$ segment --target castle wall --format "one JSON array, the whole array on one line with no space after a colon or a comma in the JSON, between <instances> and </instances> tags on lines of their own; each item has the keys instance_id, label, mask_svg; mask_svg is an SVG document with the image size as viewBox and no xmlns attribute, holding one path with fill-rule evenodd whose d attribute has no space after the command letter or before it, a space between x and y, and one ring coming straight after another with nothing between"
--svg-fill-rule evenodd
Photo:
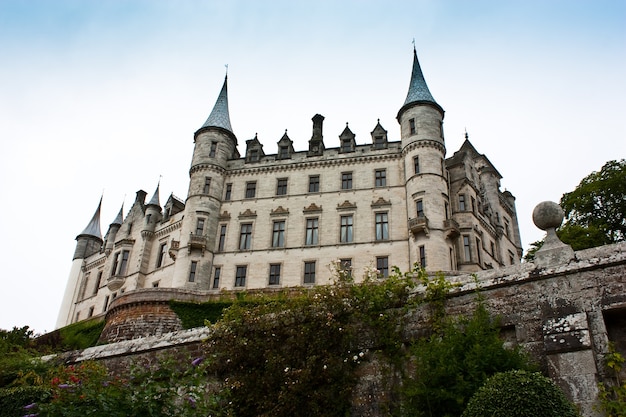
<instances>
[{"instance_id":1,"label":"castle wall","mask_svg":"<svg viewBox=\"0 0 626 417\"><path fill-rule=\"evenodd\" d=\"M626 354L624 333L620 326L626 319L626 243L612 245L576 252L576 259L564 264L541 267L528 263L477 273L476 277L464 275L449 278L461 285L454 289L447 305L448 315L469 314L475 306L475 288L479 285L490 312L501 317L502 333L508 344L521 344L538 362L544 371L560 385L566 393L580 408L585 417L598 416L592 407L597 397L597 382L604 378L603 358L608 351L608 341L613 341L622 354ZM122 369L134 356L147 360L164 351L197 351L211 328L198 328L114 343L65 354L65 361L78 362L89 359L101 360L114 369ZM379 403L386 395L380 392L386 385L385 365L379 358L363 365L359 371L360 381L355 394L355 415L377 416ZM142 310L144 319L129 307L139 305L143 295L139 292L134 296L129 293L115 301L113 307L115 320L132 321L137 326L150 323L150 313ZM192 301L206 300L210 296L201 292L172 290L155 300L154 295L143 297L149 306L171 298ZM417 309L410 314L405 336L408 340L423 334L425 312ZM164 330L155 328L153 334ZM372 398L372 392L380 393ZM155 307L152 313L160 311Z\"/></svg>"}]
</instances>

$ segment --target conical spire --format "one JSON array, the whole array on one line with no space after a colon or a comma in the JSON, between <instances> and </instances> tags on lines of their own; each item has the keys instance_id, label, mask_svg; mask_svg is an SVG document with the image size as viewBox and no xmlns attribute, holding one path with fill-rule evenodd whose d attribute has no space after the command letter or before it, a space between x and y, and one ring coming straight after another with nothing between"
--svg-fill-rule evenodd
<instances>
[{"instance_id":1,"label":"conical spire","mask_svg":"<svg viewBox=\"0 0 626 417\"><path fill-rule=\"evenodd\" d=\"M410 84L408 93L403 107L414 102L430 102L438 105L432 96L428 88L421 69L417 56L415 48L414 49L414 56L412 72Z\"/></svg>"},{"instance_id":2,"label":"conical spire","mask_svg":"<svg viewBox=\"0 0 626 417\"><path fill-rule=\"evenodd\" d=\"M147 205L149 206L152 205L159 207L160 207L159 196L160 180L159 183L158 182L157 187L151 199L148 203Z\"/></svg>"},{"instance_id":3,"label":"conical spire","mask_svg":"<svg viewBox=\"0 0 626 417\"><path fill-rule=\"evenodd\" d=\"M223 86L212 111L206 121L201 128L210 127L217 127L222 128L232 133L232 128L230 123L228 105L227 82L227 75L224 81Z\"/></svg>"},{"instance_id":4,"label":"conical spire","mask_svg":"<svg viewBox=\"0 0 626 417\"><path fill-rule=\"evenodd\" d=\"M119 212L114 220L111 224L112 225L122 225L123 221L123 202Z\"/></svg>"},{"instance_id":5,"label":"conical spire","mask_svg":"<svg viewBox=\"0 0 626 417\"><path fill-rule=\"evenodd\" d=\"M87 226L82 232L79 236L86 235L95 237L102 240L101 230L100 225L100 214L101 210L102 196L99 203L99 204L91 220Z\"/></svg>"}]
</instances>

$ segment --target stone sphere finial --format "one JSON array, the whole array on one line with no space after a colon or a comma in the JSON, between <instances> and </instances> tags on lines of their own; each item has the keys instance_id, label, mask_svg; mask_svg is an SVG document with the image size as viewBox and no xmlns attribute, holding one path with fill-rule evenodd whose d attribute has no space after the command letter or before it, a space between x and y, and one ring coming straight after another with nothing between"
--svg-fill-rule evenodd
<instances>
[{"instance_id":1,"label":"stone sphere finial","mask_svg":"<svg viewBox=\"0 0 626 417\"><path fill-rule=\"evenodd\" d=\"M564 218L564 213L561 207L557 203L550 201L545 201L540 203L534 208L532 216L534 224L541 230L546 230L552 228L556 229L561 225Z\"/></svg>"}]
</instances>

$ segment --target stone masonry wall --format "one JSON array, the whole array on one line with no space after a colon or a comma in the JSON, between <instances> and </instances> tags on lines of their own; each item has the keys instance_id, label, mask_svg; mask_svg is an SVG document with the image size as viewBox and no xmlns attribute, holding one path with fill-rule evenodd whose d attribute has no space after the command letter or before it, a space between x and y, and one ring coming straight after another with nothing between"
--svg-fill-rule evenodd
<instances>
[{"instance_id":1,"label":"stone masonry wall","mask_svg":"<svg viewBox=\"0 0 626 417\"><path fill-rule=\"evenodd\" d=\"M453 292L447 304L448 314L467 314L475 308L476 287L479 286L490 312L501 317L502 333L506 342L522 345L539 363L542 368L580 408L584 417L599 416L593 407L597 397L597 383L604 379L603 359L608 350L608 342L612 340L623 354L626 346L625 333L621 326L626 320L626 242L613 245L577 252L574 260L555 266L541 267L528 263L482 272L474 276L464 275L449 278L460 285ZM151 336L104 345L63 355L61 359L68 363L72 363L92 359L104 361L111 369L119 371L126 369L132 360L153 361L159 352L194 355L200 351L202 342L210 333L209 327L164 333L168 326L173 326L169 313L162 308L167 324L161 324L157 310L164 306L149 302L150 291L137 294L126 294L126 301L120 297L107 316L108 334L123 334L131 328L130 321L136 330L142 327L148 333L151 323L156 323ZM379 406L390 394L380 387L388 387L389 372L384 371L386 365L374 358L359 371L359 383L355 392L353 416L381 416ZM418 308L410 314L405 336L408 341L423 334L427 312ZM179 294L162 294L160 303L169 298L201 301L202 293L186 291ZM115 333L113 322L119 319L123 330ZM133 309L123 309L124 305L135 305L133 314L125 313ZM145 303L138 302L143 296Z\"/></svg>"}]
</instances>

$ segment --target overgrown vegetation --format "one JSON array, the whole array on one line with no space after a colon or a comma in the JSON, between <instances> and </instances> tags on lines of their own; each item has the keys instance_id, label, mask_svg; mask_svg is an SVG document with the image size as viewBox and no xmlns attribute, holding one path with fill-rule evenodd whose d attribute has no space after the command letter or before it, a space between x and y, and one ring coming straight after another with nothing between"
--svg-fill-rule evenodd
<instances>
[{"instance_id":1,"label":"overgrown vegetation","mask_svg":"<svg viewBox=\"0 0 626 417\"><path fill-rule=\"evenodd\" d=\"M384 363L387 371L383 378L390 396L388 400L379 402L381 415L406 416L460 416L472 394L494 373L510 369L532 369L532 365L519 349L506 349L500 339L498 322L490 317L480 294L476 296L476 309L470 316L453 318L446 315L445 303L453 286L441 275L429 277L419 268L403 273L396 268L388 278L381 279L375 270L367 270L362 283L356 283L337 264L334 284L269 295L253 295L242 293L234 300L203 304L171 303L186 327L195 327L202 316L214 331L205 344L203 357L185 361L160 359L154 367L136 364L127 378L111 377L101 365L93 363L23 373L16 376L14 387L34 386L38 390L32 395L22 390L9 397L22 407L31 402L19 415L37 413L41 416L119 416L126 415L177 416L210 415L216 417L346 416L350 415L358 368L373 360ZM428 335L411 340L407 338L405 322L416 310L428 313Z\"/></svg>"},{"instance_id":2,"label":"overgrown vegetation","mask_svg":"<svg viewBox=\"0 0 626 417\"><path fill-rule=\"evenodd\" d=\"M620 376L625 360L623 356L611 345L610 350L605 359L605 366L613 378L613 382L603 382L599 384L599 395L600 405L599 409L605 413L607 417L621 417L626 416L626 381L621 380Z\"/></svg>"}]
</instances>

